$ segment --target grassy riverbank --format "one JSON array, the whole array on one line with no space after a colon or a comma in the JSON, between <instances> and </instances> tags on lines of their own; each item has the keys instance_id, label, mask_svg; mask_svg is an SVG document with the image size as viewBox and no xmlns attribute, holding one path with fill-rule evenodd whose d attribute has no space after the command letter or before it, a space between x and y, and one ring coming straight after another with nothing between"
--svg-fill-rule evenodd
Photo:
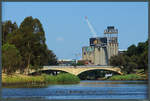
<instances>
[{"instance_id":1,"label":"grassy riverbank","mask_svg":"<svg viewBox=\"0 0 150 101\"><path fill-rule=\"evenodd\" d=\"M131 74L127 74L129 75L116 75L109 78L108 80L147 80L147 77L146 79L145 75Z\"/></svg>"},{"instance_id":2,"label":"grassy riverbank","mask_svg":"<svg viewBox=\"0 0 150 101\"><path fill-rule=\"evenodd\" d=\"M18 74L10 75L3 74L2 77L2 82L3 86L13 85L17 85L21 84L26 85L31 85L31 86L35 85L39 85L54 84L70 84L79 83L80 81L80 80L77 76L70 74L66 73L64 74L59 74L56 76L54 76L43 74L39 76L32 76L22 75Z\"/></svg>"}]
</instances>

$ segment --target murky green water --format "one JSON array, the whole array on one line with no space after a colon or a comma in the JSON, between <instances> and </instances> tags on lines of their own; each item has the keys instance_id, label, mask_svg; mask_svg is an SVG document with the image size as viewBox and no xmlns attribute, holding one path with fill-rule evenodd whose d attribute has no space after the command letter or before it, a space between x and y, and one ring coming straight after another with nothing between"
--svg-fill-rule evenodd
<instances>
[{"instance_id":1,"label":"murky green water","mask_svg":"<svg viewBox=\"0 0 150 101\"><path fill-rule=\"evenodd\" d=\"M16 98L29 97L41 97L47 99L147 99L147 91L148 86L146 81L82 81L78 84L74 84L56 85L48 85L47 87L39 88L3 88L2 91L2 97L7 98L11 97Z\"/></svg>"}]
</instances>

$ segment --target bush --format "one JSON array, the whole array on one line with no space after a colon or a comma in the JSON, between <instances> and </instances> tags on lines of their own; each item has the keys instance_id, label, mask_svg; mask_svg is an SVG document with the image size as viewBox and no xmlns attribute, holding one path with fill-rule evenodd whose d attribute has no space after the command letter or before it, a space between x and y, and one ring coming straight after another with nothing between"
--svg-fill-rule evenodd
<instances>
[{"instance_id":1,"label":"bush","mask_svg":"<svg viewBox=\"0 0 150 101\"><path fill-rule=\"evenodd\" d=\"M118 75L110 77L109 80L140 80L144 79L140 76L135 74L131 74L127 75Z\"/></svg>"},{"instance_id":2,"label":"bush","mask_svg":"<svg viewBox=\"0 0 150 101\"><path fill-rule=\"evenodd\" d=\"M57 81L55 76L48 75L44 74L42 74L42 76L44 79L45 83L56 83Z\"/></svg>"},{"instance_id":3,"label":"bush","mask_svg":"<svg viewBox=\"0 0 150 101\"><path fill-rule=\"evenodd\" d=\"M65 74L60 74L56 76L57 80L57 82L62 83L77 83L81 80L76 76L68 73L63 73Z\"/></svg>"}]
</instances>

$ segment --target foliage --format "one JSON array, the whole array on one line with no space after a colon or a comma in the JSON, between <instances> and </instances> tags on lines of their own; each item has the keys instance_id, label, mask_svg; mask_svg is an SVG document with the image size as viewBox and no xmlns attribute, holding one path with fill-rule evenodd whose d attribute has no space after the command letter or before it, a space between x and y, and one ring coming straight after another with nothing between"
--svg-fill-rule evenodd
<instances>
[{"instance_id":1,"label":"foliage","mask_svg":"<svg viewBox=\"0 0 150 101\"><path fill-rule=\"evenodd\" d=\"M45 82L48 83L56 83L57 81L56 77L51 75L43 74L42 73L42 77L43 77Z\"/></svg>"},{"instance_id":2,"label":"foliage","mask_svg":"<svg viewBox=\"0 0 150 101\"><path fill-rule=\"evenodd\" d=\"M125 59L124 59L122 54L117 55L115 56L114 57L113 55L109 61L110 65L115 66L119 66L120 67L125 64Z\"/></svg>"},{"instance_id":3,"label":"foliage","mask_svg":"<svg viewBox=\"0 0 150 101\"><path fill-rule=\"evenodd\" d=\"M135 74L130 74L126 75L116 75L109 78L109 80L142 80L144 79L140 76Z\"/></svg>"},{"instance_id":4,"label":"foliage","mask_svg":"<svg viewBox=\"0 0 150 101\"><path fill-rule=\"evenodd\" d=\"M144 69L145 72L148 71L148 50L144 51L140 56L140 58L138 62L139 68L140 69Z\"/></svg>"},{"instance_id":5,"label":"foliage","mask_svg":"<svg viewBox=\"0 0 150 101\"><path fill-rule=\"evenodd\" d=\"M6 43L7 43L7 36L10 35L10 34L18 29L18 27L15 21L13 24L10 20L8 21L7 21L3 23L2 24L2 45Z\"/></svg>"},{"instance_id":6,"label":"foliage","mask_svg":"<svg viewBox=\"0 0 150 101\"><path fill-rule=\"evenodd\" d=\"M137 51L137 49L135 45L134 44L130 46L129 46L127 50L126 55L129 56L136 55L137 53L136 49Z\"/></svg>"},{"instance_id":7,"label":"foliage","mask_svg":"<svg viewBox=\"0 0 150 101\"><path fill-rule=\"evenodd\" d=\"M145 42L139 42L137 46L133 45L129 46L126 52L122 54L119 54L115 56L112 56L109 61L110 65L117 66L119 66L122 70L123 72L128 74L136 72L135 71L135 69L144 69L145 73L147 71L148 67L148 40Z\"/></svg>"},{"instance_id":8,"label":"foliage","mask_svg":"<svg viewBox=\"0 0 150 101\"><path fill-rule=\"evenodd\" d=\"M81 80L76 76L68 73L62 73L64 74L60 74L56 76L57 80L57 82L62 83L71 83L69 82L73 83L77 83Z\"/></svg>"},{"instance_id":9,"label":"foliage","mask_svg":"<svg viewBox=\"0 0 150 101\"><path fill-rule=\"evenodd\" d=\"M48 57L48 65L58 65L57 59L55 54L50 50L47 51L48 55L47 53Z\"/></svg>"},{"instance_id":10,"label":"foliage","mask_svg":"<svg viewBox=\"0 0 150 101\"><path fill-rule=\"evenodd\" d=\"M17 49L14 45L11 45L7 43L3 45L2 48L2 65L3 71L7 73L8 74L10 74L16 71L21 65L22 59L21 61L22 57L20 55L19 51Z\"/></svg>"},{"instance_id":11,"label":"foliage","mask_svg":"<svg viewBox=\"0 0 150 101\"><path fill-rule=\"evenodd\" d=\"M36 69L40 69L43 65L55 65L57 64L57 60L56 56L52 51L48 49L46 44L45 41L46 41L45 34L44 30L40 21L36 18L35 19L30 16L28 17L26 17L22 23L21 23L19 27L18 27L16 23L13 23L10 21L3 22L2 28L3 30L2 34L3 40L3 45L4 43L8 43L14 45L16 45L15 46L19 52L22 58L22 64L19 69L20 69L20 71L24 72L24 70L33 69L38 70ZM11 61L13 60L8 60Z\"/></svg>"}]
</instances>

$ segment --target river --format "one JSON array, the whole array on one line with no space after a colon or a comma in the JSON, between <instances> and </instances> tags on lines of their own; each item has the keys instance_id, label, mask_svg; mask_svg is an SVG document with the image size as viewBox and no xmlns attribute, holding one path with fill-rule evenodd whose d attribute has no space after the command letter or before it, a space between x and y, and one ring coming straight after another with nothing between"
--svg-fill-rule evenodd
<instances>
[{"instance_id":1,"label":"river","mask_svg":"<svg viewBox=\"0 0 150 101\"><path fill-rule=\"evenodd\" d=\"M147 99L147 91L148 85L146 81L97 81L85 80L87 81L82 81L78 84L74 84L54 85L48 85L47 87L39 88L3 88L2 91L2 96L3 98L7 98L11 97L13 98L30 97L28 98L35 97L41 97L45 99Z\"/></svg>"}]
</instances>

